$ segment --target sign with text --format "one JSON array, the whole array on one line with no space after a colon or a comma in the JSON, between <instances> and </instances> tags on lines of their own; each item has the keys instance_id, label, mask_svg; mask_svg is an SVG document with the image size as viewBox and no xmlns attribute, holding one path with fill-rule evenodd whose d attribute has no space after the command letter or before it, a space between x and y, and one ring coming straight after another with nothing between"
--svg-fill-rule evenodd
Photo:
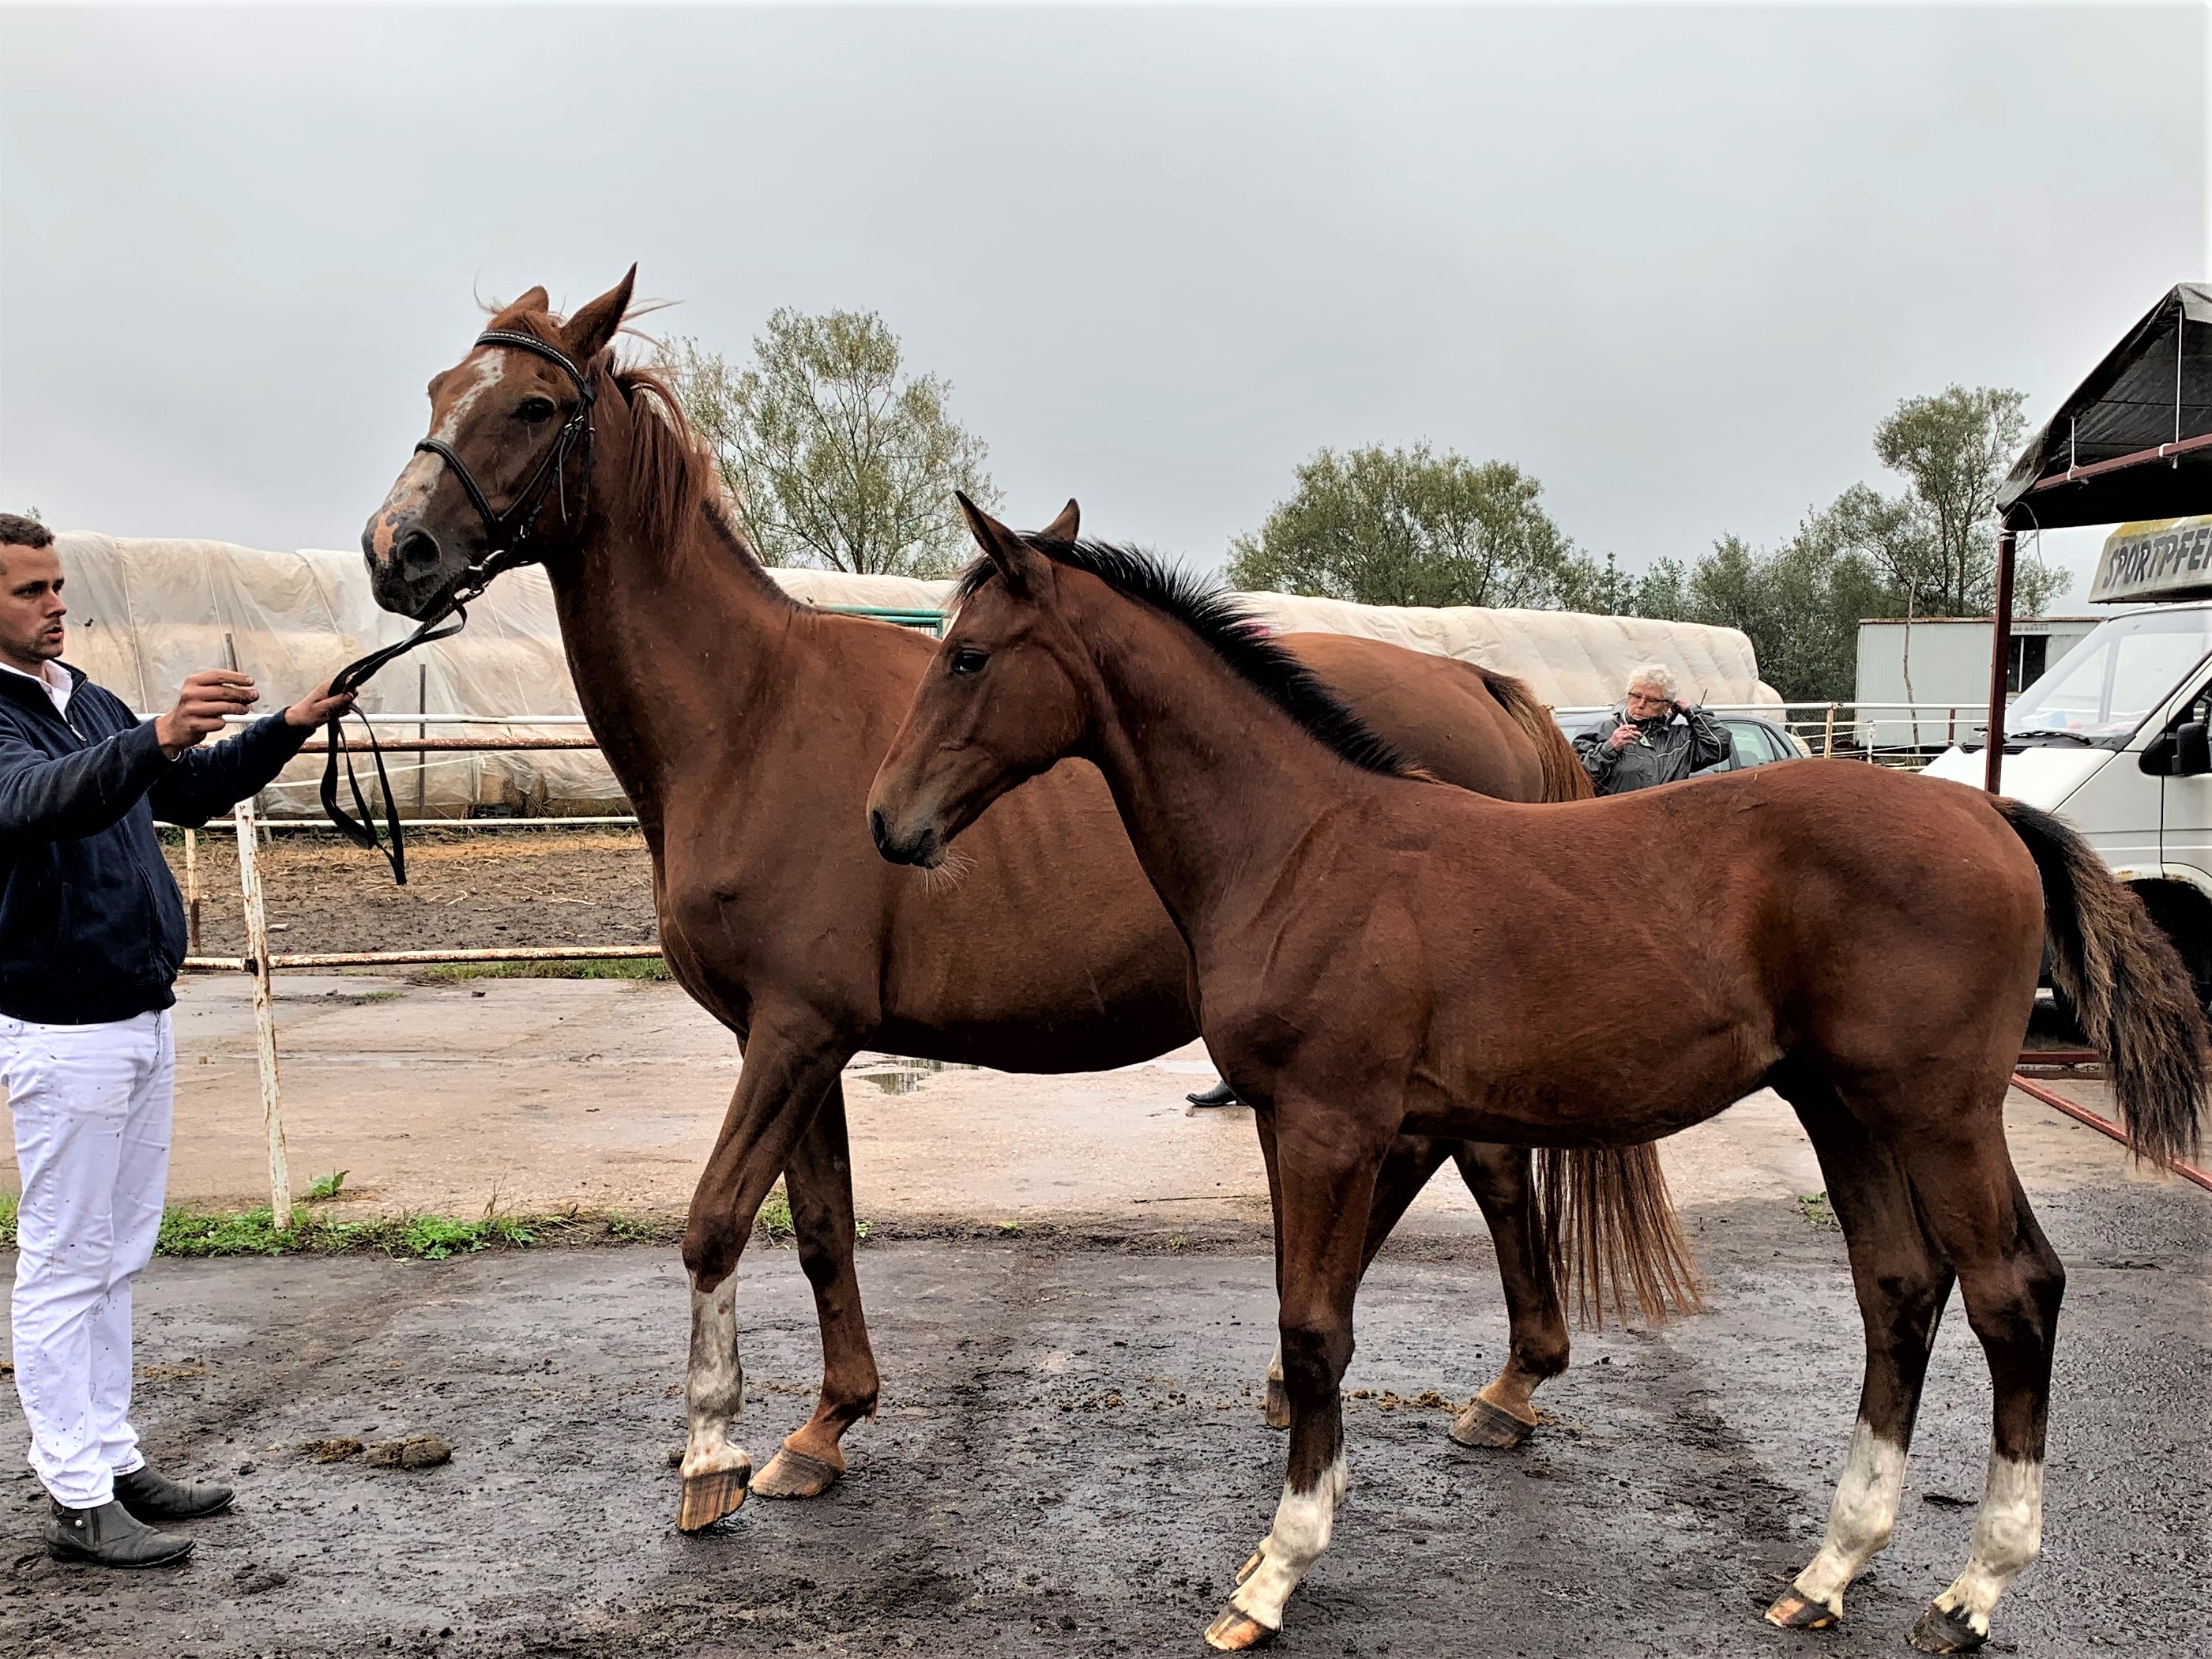
<instances>
[{"instance_id":1,"label":"sign with text","mask_svg":"<svg viewBox=\"0 0 2212 1659\"><path fill-rule=\"evenodd\" d=\"M2212 514L2136 522L2120 525L2106 540L2088 598L2093 604L2144 602L2212 597Z\"/></svg>"}]
</instances>

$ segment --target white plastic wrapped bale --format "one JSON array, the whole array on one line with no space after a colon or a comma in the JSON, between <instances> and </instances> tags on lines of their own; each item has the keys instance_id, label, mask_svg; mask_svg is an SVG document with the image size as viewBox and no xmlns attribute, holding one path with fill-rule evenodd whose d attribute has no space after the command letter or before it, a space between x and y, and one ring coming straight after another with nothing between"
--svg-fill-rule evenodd
<instances>
[{"instance_id":1,"label":"white plastic wrapped bale","mask_svg":"<svg viewBox=\"0 0 2212 1659\"><path fill-rule=\"evenodd\" d=\"M413 624L374 605L358 553L318 550L270 552L216 541L121 538L72 532L58 538L75 624L68 659L147 714L166 708L187 672L225 665L227 635L242 667L262 684L265 708L281 707L362 653L405 637ZM1620 700L1632 669L1656 659L1675 669L1688 692L1712 703L1773 704L1779 697L1759 680L1751 642L1739 631L1686 623L1534 611L1382 607L1261 592L1241 596L1255 616L1279 631L1346 632L1476 662L1527 678L1540 698L1559 708L1603 707ZM471 608L467 629L389 665L365 690L362 707L370 714L468 716L488 721L580 714L544 572L526 568L502 576ZM593 751L386 757L403 814L457 817L487 810L530 816L624 813L629 809L604 760ZM940 611L953 591L951 581L781 568L771 573L794 598L820 606L908 612ZM264 800L274 816L317 817L319 745L286 772ZM428 735L578 736L578 726L429 726ZM403 720L380 725L386 735L412 735Z\"/></svg>"}]
</instances>

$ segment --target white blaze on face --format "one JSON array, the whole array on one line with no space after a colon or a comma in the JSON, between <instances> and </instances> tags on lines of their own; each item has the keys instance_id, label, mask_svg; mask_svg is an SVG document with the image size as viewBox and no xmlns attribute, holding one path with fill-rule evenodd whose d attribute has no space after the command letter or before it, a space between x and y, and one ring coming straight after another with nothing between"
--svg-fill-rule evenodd
<instances>
[{"instance_id":1,"label":"white blaze on face","mask_svg":"<svg viewBox=\"0 0 2212 1659\"><path fill-rule=\"evenodd\" d=\"M1978 1510L1966 1569L1935 1601L1942 1611L1963 1615L1977 1635L1987 1637L1991 1609L2014 1577L2039 1553L2042 1513L2043 1462L2016 1461L1992 1454L1988 1468L1984 1497Z\"/></svg>"},{"instance_id":2,"label":"white blaze on face","mask_svg":"<svg viewBox=\"0 0 2212 1659\"><path fill-rule=\"evenodd\" d=\"M1855 1425L1844 1468L1838 1482L1822 1548L1794 1583L1798 1593L1841 1616L1843 1591L1874 1555L1889 1542L1896 1516L1906 1452L1879 1435L1862 1419Z\"/></svg>"},{"instance_id":3,"label":"white blaze on face","mask_svg":"<svg viewBox=\"0 0 2212 1659\"><path fill-rule=\"evenodd\" d=\"M1261 1562L1231 1596L1230 1604L1269 1630L1280 1630L1286 1599L1331 1541L1334 1516L1346 1490L1348 1472L1341 1449L1313 1490L1299 1493L1285 1484L1272 1530L1260 1547Z\"/></svg>"},{"instance_id":4,"label":"white blaze on face","mask_svg":"<svg viewBox=\"0 0 2212 1659\"><path fill-rule=\"evenodd\" d=\"M453 444L470 413L503 378L507 354L489 349L465 371L471 379L429 435L444 443ZM386 501L384 513L387 518L419 511L434 488L446 463L436 454L417 451L403 471Z\"/></svg>"}]
</instances>

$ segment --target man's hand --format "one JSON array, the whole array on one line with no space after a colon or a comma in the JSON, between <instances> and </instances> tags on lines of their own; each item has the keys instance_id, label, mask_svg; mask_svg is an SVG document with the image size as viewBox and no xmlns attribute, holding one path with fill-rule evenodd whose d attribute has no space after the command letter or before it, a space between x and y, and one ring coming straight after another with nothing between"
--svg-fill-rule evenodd
<instances>
[{"instance_id":1,"label":"man's hand","mask_svg":"<svg viewBox=\"0 0 2212 1659\"><path fill-rule=\"evenodd\" d=\"M157 740L166 755L172 759L222 729L227 719L251 708L258 696L252 678L233 670L210 670L192 674L184 683L175 706L154 722Z\"/></svg>"},{"instance_id":2,"label":"man's hand","mask_svg":"<svg viewBox=\"0 0 2212 1659\"><path fill-rule=\"evenodd\" d=\"M326 680L305 697L285 710L283 717L288 724L296 727L313 728L352 708L356 694L351 691L333 696L331 693L331 682Z\"/></svg>"},{"instance_id":3,"label":"man's hand","mask_svg":"<svg viewBox=\"0 0 2212 1659\"><path fill-rule=\"evenodd\" d=\"M1639 729L1633 724L1624 723L1614 729L1608 740L1610 747L1617 754L1629 745L1638 741L1641 735Z\"/></svg>"}]
</instances>

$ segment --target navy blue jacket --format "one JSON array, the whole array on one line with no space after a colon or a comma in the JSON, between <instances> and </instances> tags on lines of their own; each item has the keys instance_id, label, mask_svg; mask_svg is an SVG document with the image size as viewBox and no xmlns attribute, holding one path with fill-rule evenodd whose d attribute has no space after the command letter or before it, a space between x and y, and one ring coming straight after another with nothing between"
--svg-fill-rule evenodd
<instances>
[{"instance_id":1,"label":"navy blue jacket","mask_svg":"<svg viewBox=\"0 0 2212 1659\"><path fill-rule=\"evenodd\" d=\"M140 722L120 700L70 668L74 684L65 721L42 686L21 674L0 672L0 1015L40 1023L87 1024L119 1020L173 1005L173 984L187 948L182 900L161 850L154 818L195 828L269 784L312 733L271 715L224 742L185 750L173 762L161 751L151 720Z\"/></svg>"}]
</instances>

